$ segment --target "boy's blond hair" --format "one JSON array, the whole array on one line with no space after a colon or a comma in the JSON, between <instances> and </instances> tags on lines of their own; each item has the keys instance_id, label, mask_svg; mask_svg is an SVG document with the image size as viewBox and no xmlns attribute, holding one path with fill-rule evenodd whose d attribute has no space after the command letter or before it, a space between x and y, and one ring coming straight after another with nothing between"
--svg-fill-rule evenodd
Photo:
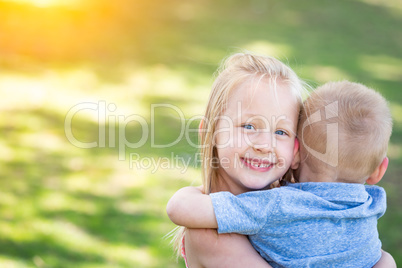
<instances>
[{"instance_id":1,"label":"boy's blond hair","mask_svg":"<svg viewBox=\"0 0 402 268\"><path fill-rule=\"evenodd\" d=\"M392 120L390 111L386 101L379 93L361 84L345 81L340 82L330 82L316 89L304 103L300 117L298 129L298 136L300 144L300 152L301 160L314 174L326 174L334 171L338 182L363 183L374 171L380 164L386 155L388 144L392 130Z\"/></svg>"}]
</instances>

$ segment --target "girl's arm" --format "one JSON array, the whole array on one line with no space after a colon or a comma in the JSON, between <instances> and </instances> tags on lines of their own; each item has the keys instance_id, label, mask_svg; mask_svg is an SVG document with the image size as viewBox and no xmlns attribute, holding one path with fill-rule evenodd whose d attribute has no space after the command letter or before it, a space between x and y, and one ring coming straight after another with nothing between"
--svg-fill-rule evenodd
<instances>
[{"instance_id":1,"label":"girl's arm","mask_svg":"<svg viewBox=\"0 0 402 268\"><path fill-rule=\"evenodd\" d=\"M373 268L395 268L397 267L395 261L391 255L389 253L382 250L382 255L380 259Z\"/></svg>"},{"instance_id":2,"label":"girl's arm","mask_svg":"<svg viewBox=\"0 0 402 268\"><path fill-rule=\"evenodd\" d=\"M212 229L187 229L185 235L185 248L187 260L189 267L194 268L208 267L209 268L228 267L239 268L246 267L267 268L271 267L258 253L252 246L246 236L235 234L218 234L216 230Z\"/></svg>"},{"instance_id":3,"label":"girl's arm","mask_svg":"<svg viewBox=\"0 0 402 268\"><path fill-rule=\"evenodd\" d=\"M218 234L216 230L212 229L187 229L185 235L185 248L188 266L192 268L199 268L206 267L210 268L219 267L228 267L239 268L246 267L267 268L271 267L257 252L252 246L246 236L237 234ZM397 268L396 264L392 256L388 253L382 250L382 257L373 268Z\"/></svg>"},{"instance_id":4,"label":"girl's arm","mask_svg":"<svg viewBox=\"0 0 402 268\"><path fill-rule=\"evenodd\" d=\"M237 234L218 234L216 230L212 229L187 229L185 235L185 247L188 266L194 268L201 268L205 267L212 268L224 267L241 268L246 267L267 268L271 267L257 252L252 246L246 236ZM392 256L388 253L382 250L382 257L373 268L397 268L396 264Z\"/></svg>"},{"instance_id":5,"label":"girl's arm","mask_svg":"<svg viewBox=\"0 0 402 268\"><path fill-rule=\"evenodd\" d=\"M194 187L184 187L176 192L173 196L168 202L166 210L169 217L171 221L177 225L184 226L188 228L216 228L218 227L211 199L209 195L206 195L201 192L201 189Z\"/></svg>"}]
</instances>

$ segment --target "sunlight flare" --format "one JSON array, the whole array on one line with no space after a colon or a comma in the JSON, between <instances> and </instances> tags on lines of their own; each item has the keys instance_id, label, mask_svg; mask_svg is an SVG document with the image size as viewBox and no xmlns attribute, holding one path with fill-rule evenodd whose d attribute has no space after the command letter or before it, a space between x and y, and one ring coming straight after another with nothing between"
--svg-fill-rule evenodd
<instances>
[{"instance_id":1,"label":"sunlight flare","mask_svg":"<svg viewBox=\"0 0 402 268\"><path fill-rule=\"evenodd\" d=\"M75 6L79 4L80 2L77 0L4 0L10 2L14 2L24 4L29 4L38 7L43 8L61 6Z\"/></svg>"}]
</instances>

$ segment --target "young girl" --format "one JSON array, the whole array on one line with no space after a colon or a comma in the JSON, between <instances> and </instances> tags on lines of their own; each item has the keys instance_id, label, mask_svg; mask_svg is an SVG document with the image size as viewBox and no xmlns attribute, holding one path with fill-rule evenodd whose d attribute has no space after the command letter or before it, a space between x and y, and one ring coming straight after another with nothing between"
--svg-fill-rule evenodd
<instances>
[{"instance_id":1,"label":"young girl","mask_svg":"<svg viewBox=\"0 0 402 268\"><path fill-rule=\"evenodd\" d=\"M271 57L239 53L231 56L223 64L212 88L204 119L200 126L200 136L202 163L203 191L207 193L222 191L228 191L237 194L252 190L268 189L273 182L281 178L289 168L297 149L295 145L295 135L299 111L302 100L302 95L305 90L304 84L290 68L278 60ZM183 242L182 250L187 258L190 267L216 266L220 261L231 267L245 267L240 260L254 267L270 267L256 252L251 246L246 237L234 234L226 235L217 235L215 230L186 230L185 235L179 235L178 241ZM230 260L235 261L229 265ZM201 237L203 242L199 242Z\"/></svg>"},{"instance_id":2,"label":"young girl","mask_svg":"<svg viewBox=\"0 0 402 268\"><path fill-rule=\"evenodd\" d=\"M227 59L213 85L204 120L200 126L200 137L202 158L203 192L208 193L223 191L231 191L234 195L254 190L269 189L271 184L282 178L292 165L292 161L298 149L295 140L298 116L303 94L305 90L304 84L292 70L281 62L273 58L248 54L235 54ZM214 229L189 229L179 235L178 241L181 245L182 253L189 267L270 267L256 252L251 246L246 237L234 234L218 235Z\"/></svg>"}]
</instances>

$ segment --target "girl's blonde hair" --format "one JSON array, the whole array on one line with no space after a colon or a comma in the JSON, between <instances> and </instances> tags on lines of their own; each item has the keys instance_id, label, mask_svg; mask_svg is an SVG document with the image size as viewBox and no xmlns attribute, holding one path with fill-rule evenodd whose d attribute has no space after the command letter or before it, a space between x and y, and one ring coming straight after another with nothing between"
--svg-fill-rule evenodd
<instances>
[{"instance_id":1,"label":"girl's blonde hair","mask_svg":"<svg viewBox=\"0 0 402 268\"><path fill-rule=\"evenodd\" d=\"M257 79L268 78L271 88L276 89L277 82L288 87L293 95L300 105L296 108L300 109L302 98L307 92L307 86L296 74L292 69L280 61L272 57L259 55L248 53L236 53L224 60L221 65L216 74L216 78L212 86L203 122L200 123L199 141L201 149L200 153L202 157L201 165L202 173L202 180L204 188L204 192L207 194L211 193L211 189L215 189L218 182L217 151L214 145L214 134L216 130L217 121L225 110L231 92L242 83L250 79ZM180 254L180 245L184 232L184 227L176 233L176 242L175 244Z\"/></svg>"}]
</instances>

